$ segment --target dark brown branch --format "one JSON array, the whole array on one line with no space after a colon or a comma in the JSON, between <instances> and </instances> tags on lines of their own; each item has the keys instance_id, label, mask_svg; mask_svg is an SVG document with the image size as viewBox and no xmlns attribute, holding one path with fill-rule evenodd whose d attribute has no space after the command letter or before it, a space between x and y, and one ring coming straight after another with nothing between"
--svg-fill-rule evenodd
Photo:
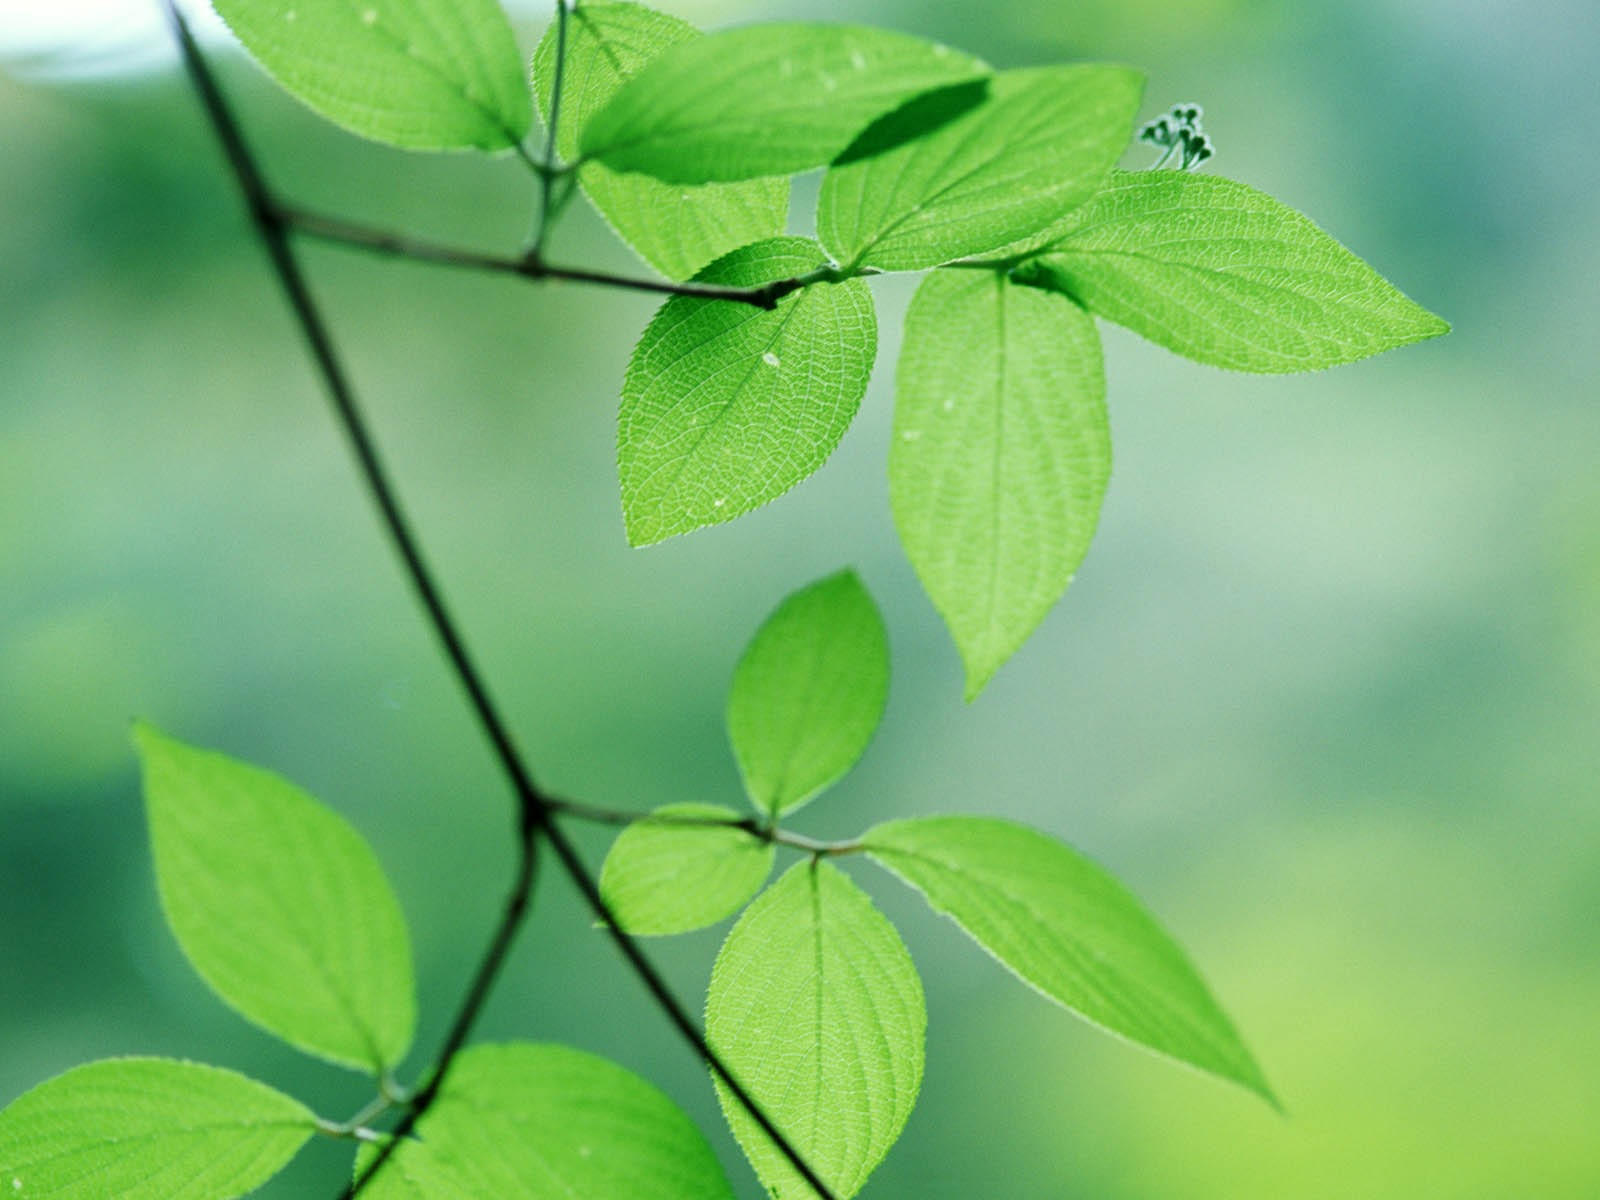
<instances>
[{"instance_id":1,"label":"dark brown branch","mask_svg":"<svg viewBox=\"0 0 1600 1200\"><path fill-rule=\"evenodd\" d=\"M789 280L752 288L725 287L711 284L647 279L555 265L532 256L506 257L447 246L295 208L275 207L276 218L297 232L322 240L379 254L458 267L513 275L532 280L557 279L667 295L683 295L742 303L769 310L775 307L778 299L804 284Z\"/></svg>"},{"instance_id":2,"label":"dark brown branch","mask_svg":"<svg viewBox=\"0 0 1600 1200\"><path fill-rule=\"evenodd\" d=\"M565 869L663 1011L822 1200L836 1200L832 1192L722 1062L635 941L617 925L594 880L568 840L551 820L553 800L538 788L519 753L431 573L367 427L327 327L290 246L291 225L265 183L239 127L174 0L163 0L192 82L245 197L253 221L309 349L391 541L506 776L518 800L520 866L512 894L426 1085L413 1098L391 1141L357 1181L341 1193L342 1200L353 1200L434 1101L457 1052L470 1034L527 911L540 835L548 836ZM576 273L571 277L616 284L593 273ZM786 293L804 285L802 281L784 281L765 290L787 286Z\"/></svg>"}]
</instances>

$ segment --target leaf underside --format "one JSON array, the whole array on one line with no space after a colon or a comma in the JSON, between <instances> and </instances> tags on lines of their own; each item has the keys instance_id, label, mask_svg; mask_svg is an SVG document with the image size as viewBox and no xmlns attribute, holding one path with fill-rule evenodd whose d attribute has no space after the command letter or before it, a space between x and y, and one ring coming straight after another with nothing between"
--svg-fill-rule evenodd
<instances>
[{"instance_id":1,"label":"leaf underside","mask_svg":"<svg viewBox=\"0 0 1600 1200\"><path fill-rule=\"evenodd\" d=\"M1017 650L1063 593L1092 540L1110 471L1111 454L1099 339L1091 318L1067 298L1012 282L997 271L939 271L923 280L908 313L898 370L888 483L895 524L907 556L959 648L966 670L966 699L973 699L1007 658Z\"/></svg>"},{"instance_id":2,"label":"leaf underside","mask_svg":"<svg viewBox=\"0 0 1600 1200\"><path fill-rule=\"evenodd\" d=\"M895 929L847 877L825 862L798 862L752 904L728 936L713 968L706 1009L706 1038L783 1135L841 1200L854 1195L897 1139L915 1101L923 1073L926 1017L920 980ZM766 1188L778 1200L814 1200L815 1193L718 1078L717 1089L729 1125Z\"/></svg>"},{"instance_id":3,"label":"leaf underside","mask_svg":"<svg viewBox=\"0 0 1600 1200\"><path fill-rule=\"evenodd\" d=\"M760 812L776 816L791 812L843 776L863 754L882 718L890 677L887 633L877 607L854 571L843 571L811 585L788 597L760 628L740 659L731 682L727 711L728 733L749 797Z\"/></svg>"},{"instance_id":4,"label":"leaf underside","mask_svg":"<svg viewBox=\"0 0 1600 1200\"><path fill-rule=\"evenodd\" d=\"M667 184L643 174L619 174L597 161L581 166L576 177L587 196L623 240L656 269L671 279L687 279L713 260L748 243L783 234L787 220L789 184L782 178L697 186ZM567 54L557 134L557 152L568 162L578 157L581 133L591 119L628 79L668 48L703 36L687 22L634 3L588 4L575 9L568 18ZM541 115L547 119L555 76L556 32L553 24L541 41L533 60L533 74Z\"/></svg>"},{"instance_id":5,"label":"leaf underside","mask_svg":"<svg viewBox=\"0 0 1600 1200\"><path fill-rule=\"evenodd\" d=\"M1092 202L1073 213L1072 228L1018 271L1019 278L1069 294L1088 309L1182 355L1213 366L1258 373L1301 372L1334 366L1447 333L1449 323L1415 304L1301 213L1246 185L1222 177L1171 171L1119 172Z\"/></svg>"},{"instance_id":6,"label":"leaf underside","mask_svg":"<svg viewBox=\"0 0 1600 1200\"><path fill-rule=\"evenodd\" d=\"M861 840L871 856L922 893L935 910L949 916L983 948L1030 986L1115 1035L1246 1087L1276 1106L1276 1101L1254 1059L1180 947L1118 880L1071 848L1028 827L996 818L948 816L891 821L869 830Z\"/></svg>"}]
</instances>

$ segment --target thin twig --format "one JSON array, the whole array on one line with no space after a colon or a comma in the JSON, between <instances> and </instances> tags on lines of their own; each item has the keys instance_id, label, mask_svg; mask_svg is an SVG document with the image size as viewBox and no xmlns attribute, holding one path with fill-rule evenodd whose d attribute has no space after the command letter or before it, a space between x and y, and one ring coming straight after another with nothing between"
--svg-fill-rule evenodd
<instances>
[{"instance_id":1,"label":"thin twig","mask_svg":"<svg viewBox=\"0 0 1600 1200\"><path fill-rule=\"evenodd\" d=\"M568 27L568 11L567 0L556 0L556 41L549 116L543 160L543 169L540 175L539 208L532 245L526 258L537 264L542 258L552 216L552 191L555 180L554 174L557 164L557 136L562 98Z\"/></svg>"},{"instance_id":2,"label":"thin twig","mask_svg":"<svg viewBox=\"0 0 1600 1200\"><path fill-rule=\"evenodd\" d=\"M162 0L181 50L186 69L246 199L250 213L358 461L360 471L421 602L518 801L520 859L517 879L497 928L427 1083L411 1098L406 1114L384 1149L355 1183L341 1193L341 1200L352 1200L382 1166L438 1095L455 1055L467 1039L527 911L539 835L547 836L570 877L661 1008L790 1163L823 1200L837 1199L713 1050L632 937L621 931L584 863L551 818L552 800L536 786L498 711L433 578L371 438L320 311L293 254L285 210L275 202L175 0ZM572 277L612 283L590 273Z\"/></svg>"},{"instance_id":3,"label":"thin twig","mask_svg":"<svg viewBox=\"0 0 1600 1200\"><path fill-rule=\"evenodd\" d=\"M784 288L774 284L746 288L650 279L555 265L530 255L507 257L449 246L301 209L273 205L278 218L296 232L324 241L382 255L456 267L513 275L532 280L564 280L660 294L732 301L771 310L780 298L804 284L797 279L780 281Z\"/></svg>"},{"instance_id":4,"label":"thin twig","mask_svg":"<svg viewBox=\"0 0 1600 1200\"><path fill-rule=\"evenodd\" d=\"M614 826L645 825L736 829L758 841L788 846L818 856L837 856L859 852L863 847L859 840L831 841L815 839L764 823L754 815L726 817L657 811L647 813L591 805L564 799L551 798L551 807L554 812L592 823Z\"/></svg>"}]
</instances>

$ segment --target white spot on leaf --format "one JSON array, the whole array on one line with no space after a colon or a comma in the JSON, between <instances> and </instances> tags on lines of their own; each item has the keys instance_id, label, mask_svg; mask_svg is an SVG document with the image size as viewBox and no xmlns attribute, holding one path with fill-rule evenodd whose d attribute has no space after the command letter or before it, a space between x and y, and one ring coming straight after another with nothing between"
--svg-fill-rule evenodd
<instances>
[{"instance_id":1,"label":"white spot on leaf","mask_svg":"<svg viewBox=\"0 0 1600 1200\"><path fill-rule=\"evenodd\" d=\"M780 359L773 351L767 351L762 356L762 361L768 365L774 367L780 366Z\"/></svg>"},{"instance_id":2,"label":"white spot on leaf","mask_svg":"<svg viewBox=\"0 0 1600 1200\"><path fill-rule=\"evenodd\" d=\"M851 51L850 60L853 68L858 71L865 70L868 66L865 58L859 50Z\"/></svg>"},{"instance_id":3,"label":"white spot on leaf","mask_svg":"<svg viewBox=\"0 0 1600 1200\"><path fill-rule=\"evenodd\" d=\"M369 26L376 24L378 16L377 10L368 8L361 13L361 19L363 23Z\"/></svg>"}]
</instances>

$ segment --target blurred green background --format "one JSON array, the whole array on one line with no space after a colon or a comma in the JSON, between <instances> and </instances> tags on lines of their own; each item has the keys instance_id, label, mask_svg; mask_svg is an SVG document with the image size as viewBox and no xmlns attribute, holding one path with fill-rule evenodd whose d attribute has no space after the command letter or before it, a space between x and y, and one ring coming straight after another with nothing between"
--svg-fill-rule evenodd
<instances>
[{"instance_id":1,"label":"blurred green background","mask_svg":"<svg viewBox=\"0 0 1600 1200\"><path fill-rule=\"evenodd\" d=\"M1199 100L1227 173L1303 209L1410 294L1456 323L1452 337L1320 375L1259 380L1201 368L1105 328L1117 467L1096 546L1065 600L975 706L962 706L958 658L895 545L884 480L892 375L908 280L877 280L883 339L872 391L843 447L812 481L752 517L638 553L625 548L615 491L612 422L624 361L654 305L642 296L474 277L312 246L304 254L427 545L544 783L595 803L738 802L721 726L722 691L744 639L787 590L854 563L886 610L897 672L884 729L857 772L800 818L807 833L842 837L891 814L980 810L1024 819L1067 839L1119 872L1187 944L1264 1063L1290 1114L1093 1033L1020 986L866 863L847 865L902 927L928 985L930 1062L921 1103L867 1196L1447 1200L1600 1197L1600 426L1593 361L1600 307L1600 11L1591 0L1292 3L1287 0L1019 0L993 5L680 2L667 7L706 26L785 15L873 21L948 40L1002 65L1112 58L1149 70L1148 111ZM415 927L426 1048L436 1044L509 880L509 800L386 547L212 142L142 0L99 5L154 37L40 32L66 9L26 2L0 18L0 592L0 1103L81 1060L130 1052L187 1056L254 1072L338 1118L363 1098L358 1081L295 1056L215 1002L184 964L158 913L127 732L134 716L281 771L347 813L379 848ZM304 204L488 248L514 249L528 225L531 188L510 162L404 155L342 136L279 94L239 55L220 67L274 180ZM744 1196L760 1191L725 1133L701 1071L552 872L481 1034L568 1041L645 1072L702 1121ZM698 1005L721 929L654 946L682 994ZM312 1146L270 1196L332 1195L347 1157L333 1143ZM633 269L592 216L575 211L556 239L561 259ZM529 6L517 16L530 52L546 13Z\"/></svg>"}]
</instances>

